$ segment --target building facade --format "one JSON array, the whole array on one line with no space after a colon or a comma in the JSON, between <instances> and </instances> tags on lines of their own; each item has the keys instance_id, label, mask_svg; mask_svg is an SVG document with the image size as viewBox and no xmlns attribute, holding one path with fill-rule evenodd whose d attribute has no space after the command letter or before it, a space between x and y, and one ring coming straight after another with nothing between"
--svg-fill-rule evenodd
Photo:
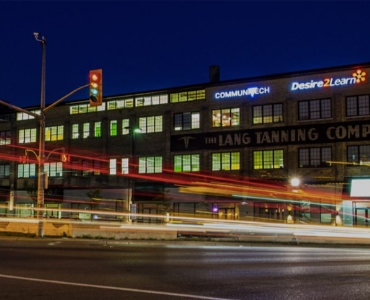
<instances>
[{"instance_id":1,"label":"building facade","mask_svg":"<svg viewBox=\"0 0 370 300\"><path fill-rule=\"evenodd\" d=\"M368 226L370 195L362 191L359 184L366 183L370 175L370 83L368 79L370 64L363 64L220 82L213 72L209 83L130 94L104 97L103 106L90 107L88 100L65 102L47 112L45 133L46 145L46 169L49 185L45 191L45 206L49 217L94 218L90 211L94 209L134 213L203 216L228 219L285 221ZM29 115L5 109L1 115L0 132L1 137L0 160L1 215L33 216L36 204L38 136L39 132L38 121ZM277 189L290 189L289 181L296 176L301 179L300 189L320 190L313 201L301 197L293 200L289 196L284 199L251 194L243 190L253 181L259 184L276 183ZM152 221L152 218L138 217L136 221ZM32 111L38 113L39 107L28 107ZM335 200L330 202L325 201L328 194ZM61 208L68 210L68 214L60 211Z\"/></svg>"}]
</instances>

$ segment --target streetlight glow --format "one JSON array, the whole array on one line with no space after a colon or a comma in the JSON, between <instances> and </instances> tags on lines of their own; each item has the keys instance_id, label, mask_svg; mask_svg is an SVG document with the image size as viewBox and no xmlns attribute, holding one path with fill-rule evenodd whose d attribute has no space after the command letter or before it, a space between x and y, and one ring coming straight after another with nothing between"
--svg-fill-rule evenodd
<instances>
[{"instance_id":1,"label":"streetlight glow","mask_svg":"<svg viewBox=\"0 0 370 300\"><path fill-rule=\"evenodd\" d=\"M290 182L291 184L291 186L296 187L298 187L300 185L301 181L299 178L295 177L296 178L292 178Z\"/></svg>"}]
</instances>

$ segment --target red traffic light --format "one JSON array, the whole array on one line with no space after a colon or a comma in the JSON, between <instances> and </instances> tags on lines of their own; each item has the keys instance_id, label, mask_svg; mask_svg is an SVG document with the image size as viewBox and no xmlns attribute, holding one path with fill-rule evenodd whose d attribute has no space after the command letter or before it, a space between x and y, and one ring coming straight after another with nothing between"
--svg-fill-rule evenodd
<instances>
[{"instance_id":1,"label":"red traffic light","mask_svg":"<svg viewBox=\"0 0 370 300\"><path fill-rule=\"evenodd\" d=\"M98 69L96 70L91 70L89 75L90 81L89 94L90 106L98 106L102 105L102 69Z\"/></svg>"}]
</instances>

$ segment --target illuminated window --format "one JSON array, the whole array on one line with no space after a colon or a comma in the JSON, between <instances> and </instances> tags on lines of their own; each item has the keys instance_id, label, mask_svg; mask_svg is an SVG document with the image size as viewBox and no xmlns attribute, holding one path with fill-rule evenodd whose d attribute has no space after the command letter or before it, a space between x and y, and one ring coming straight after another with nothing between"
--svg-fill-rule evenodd
<instances>
[{"instance_id":1,"label":"illuminated window","mask_svg":"<svg viewBox=\"0 0 370 300\"><path fill-rule=\"evenodd\" d=\"M46 127L45 130L45 141L56 141L63 140L64 136L64 126L62 125L58 126Z\"/></svg>"},{"instance_id":2,"label":"illuminated window","mask_svg":"<svg viewBox=\"0 0 370 300\"><path fill-rule=\"evenodd\" d=\"M110 123L110 136L117 136L118 129L117 128L117 120L111 120Z\"/></svg>"},{"instance_id":3,"label":"illuminated window","mask_svg":"<svg viewBox=\"0 0 370 300\"><path fill-rule=\"evenodd\" d=\"M168 95L166 94L161 94L163 95L147 96L139 97L135 98L135 105L136 107L147 106L155 105L166 104L168 103Z\"/></svg>"},{"instance_id":4,"label":"illuminated window","mask_svg":"<svg viewBox=\"0 0 370 300\"><path fill-rule=\"evenodd\" d=\"M90 123L83 123L83 138L85 139L89 137L90 135Z\"/></svg>"},{"instance_id":5,"label":"illuminated window","mask_svg":"<svg viewBox=\"0 0 370 300\"><path fill-rule=\"evenodd\" d=\"M223 127L236 126L240 124L240 109L238 108L231 108L227 109L223 109L213 110L212 113L212 127Z\"/></svg>"},{"instance_id":6,"label":"illuminated window","mask_svg":"<svg viewBox=\"0 0 370 300\"><path fill-rule=\"evenodd\" d=\"M200 113L198 112L186 112L182 113L175 113L174 116L174 130L177 131L183 130L198 129L200 128Z\"/></svg>"},{"instance_id":7,"label":"illuminated window","mask_svg":"<svg viewBox=\"0 0 370 300\"><path fill-rule=\"evenodd\" d=\"M149 117L143 117L139 118L139 126L141 130L141 133L147 133L162 132L163 130L162 120L162 116L151 116Z\"/></svg>"},{"instance_id":8,"label":"illuminated window","mask_svg":"<svg viewBox=\"0 0 370 300\"><path fill-rule=\"evenodd\" d=\"M283 121L283 108L282 104L269 104L265 105L253 106L253 124L274 123L284 122Z\"/></svg>"},{"instance_id":9,"label":"illuminated window","mask_svg":"<svg viewBox=\"0 0 370 300\"><path fill-rule=\"evenodd\" d=\"M33 129L22 129L18 131L19 135L19 140L18 140L20 144L25 143L31 143L36 142L36 135L37 129L35 128Z\"/></svg>"},{"instance_id":10,"label":"illuminated window","mask_svg":"<svg viewBox=\"0 0 370 300\"><path fill-rule=\"evenodd\" d=\"M139 173L162 173L162 157L158 156L152 157L140 157L139 160Z\"/></svg>"},{"instance_id":11,"label":"illuminated window","mask_svg":"<svg viewBox=\"0 0 370 300\"><path fill-rule=\"evenodd\" d=\"M6 145L11 144L11 132L9 131L0 131L0 145Z\"/></svg>"},{"instance_id":12,"label":"illuminated window","mask_svg":"<svg viewBox=\"0 0 370 300\"><path fill-rule=\"evenodd\" d=\"M257 170L258 169L277 169L284 168L284 151L282 150L265 150L263 151L253 151L253 168Z\"/></svg>"},{"instance_id":13,"label":"illuminated window","mask_svg":"<svg viewBox=\"0 0 370 300\"><path fill-rule=\"evenodd\" d=\"M200 168L199 154L190 154L188 155L175 155L174 158L174 171L177 172L197 172L201 169Z\"/></svg>"},{"instance_id":14,"label":"illuminated window","mask_svg":"<svg viewBox=\"0 0 370 300\"><path fill-rule=\"evenodd\" d=\"M59 177L63 176L63 166L62 162L53 162L49 163L45 163L44 166L44 171L47 172L49 177Z\"/></svg>"},{"instance_id":15,"label":"illuminated window","mask_svg":"<svg viewBox=\"0 0 370 300\"><path fill-rule=\"evenodd\" d=\"M370 114L369 95L361 95L359 96L351 96L346 98L346 115L347 117L358 116L365 116Z\"/></svg>"},{"instance_id":16,"label":"illuminated window","mask_svg":"<svg viewBox=\"0 0 370 300\"><path fill-rule=\"evenodd\" d=\"M365 165L370 166L370 145L353 145L347 147L347 161L350 163L349 166Z\"/></svg>"},{"instance_id":17,"label":"illuminated window","mask_svg":"<svg viewBox=\"0 0 370 300\"><path fill-rule=\"evenodd\" d=\"M300 168L309 167L329 167L330 165L329 161L331 161L331 157L332 155L331 151L331 147L313 147L311 148L300 148L299 150L299 154L298 163Z\"/></svg>"},{"instance_id":18,"label":"illuminated window","mask_svg":"<svg viewBox=\"0 0 370 300\"><path fill-rule=\"evenodd\" d=\"M110 110L120 109L127 108L132 108L134 100L132 98L130 99L125 99L109 101L107 103L107 109Z\"/></svg>"},{"instance_id":19,"label":"illuminated window","mask_svg":"<svg viewBox=\"0 0 370 300\"><path fill-rule=\"evenodd\" d=\"M239 170L240 168L240 153L238 152L225 152L221 153L212 153L212 171L222 171Z\"/></svg>"},{"instance_id":20,"label":"illuminated window","mask_svg":"<svg viewBox=\"0 0 370 300\"><path fill-rule=\"evenodd\" d=\"M34 119L35 117L26 113L21 112L17 112L17 118L16 116L17 121L26 120ZM39 115L41 114L41 110L31 110L31 112Z\"/></svg>"},{"instance_id":21,"label":"illuminated window","mask_svg":"<svg viewBox=\"0 0 370 300\"><path fill-rule=\"evenodd\" d=\"M76 114L81 114L95 112L105 111L106 105L104 101L101 106L91 106L88 104L84 104L74 105L70 106L70 113L71 115Z\"/></svg>"},{"instance_id":22,"label":"illuminated window","mask_svg":"<svg viewBox=\"0 0 370 300\"><path fill-rule=\"evenodd\" d=\"M170 96L170 103L174 103L191 101L198 100L204 100L205 98L205 90L198 90L194 91L189 91L177 93L171 93Z\"/></svg>"},{"instance_id":23,"label":"illuminated window","mask_svg":"<svg viewBox=\"0 0 370 300\"><path fill-rule=\"evenodd\" d=\"M72 139L78 139L79 137L79 124L72 124Z\"/></svg>"},{"instance_id":24,"label":"illuminated window","mask_svg":"<svg viewBox=\"0 0 370 300\"><path fill-rule=\"evenodd\" d=\"M10 166L8 165L0 165L0 178L4 178L9 177L10 173L9 174Z\"/></svg>"},{"instance_id":25,"label":"illuminated window","mask_svg":"<svg viewBox=\"0 0 370 300\"><path fill-rule=\"evenodd\" d=\"M115 159L110 159L109 162L109 174L112 175L116 175L117 173L117 160Z\"/></svg>"},{"instance_id":26,"label":"illuminated window","mask_svg":"<svg viewBox=\"0 0 370 300\"><path fill-rule=\"evenodd\" d=\"M35 177L36 175L36 165L34 164L18 164L18 178L26 178Z\"/></svg>"},{"instance_id":27,"label":"illuminated window","mask_svg":"<svg viewBox=\"0 0 370 300\"><path fill-rule=\"evenodd\" d=\"M332 99L319 99L315 100L311 100L299 101L298 104L298 119L301 120L310 120L321 119L330 118L332 117L331 100Z\"/></svg>"},{"instance_id":28,"label":"illuminated window","mask_svg":"<svg viewBox=\"0 0 370 300\"><path fill-rule=\"evenodd\" d=\"M94 122L94 137L101 137L101 123L99 120L98 122Z\"/></svg>"},{"instance_id":29,"label":"illuminated window","mask_svg":"<svg viewBox=\"0 0 370 300\"><path fill-rule=\"evenodd\" d=\"M123 119L122 122L122 135L126 135L129 134L130 130L129 125L129 119Z\"/></svg>"},{"instance_id":30,"label":"illuminated window","mask_svg":"<svg viewBox=\"0 0 370 300\"><path fill-rule=\"evenodd\" d=\"M124 174L129 174L129 159L127 158L122 158L121 163L121 173Z\"/></svg>"}]
</instances>

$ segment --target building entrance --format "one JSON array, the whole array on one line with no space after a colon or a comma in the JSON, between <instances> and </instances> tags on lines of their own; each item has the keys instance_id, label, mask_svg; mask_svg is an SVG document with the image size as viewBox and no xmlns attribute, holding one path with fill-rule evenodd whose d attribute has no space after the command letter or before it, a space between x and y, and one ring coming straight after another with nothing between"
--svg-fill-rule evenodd
<instances>
[{"instance_id":1,"label":"building entrance","mask_svg":"<svg viewBox=\"0 0 370 300\"><path fill-rule=\"evenodd\" d=\"M354 220L354 224L360 226L369 226L369 222L370 222L369 218L370 214L370 208L355 208Z\"/></svg>"}]
</instances>

